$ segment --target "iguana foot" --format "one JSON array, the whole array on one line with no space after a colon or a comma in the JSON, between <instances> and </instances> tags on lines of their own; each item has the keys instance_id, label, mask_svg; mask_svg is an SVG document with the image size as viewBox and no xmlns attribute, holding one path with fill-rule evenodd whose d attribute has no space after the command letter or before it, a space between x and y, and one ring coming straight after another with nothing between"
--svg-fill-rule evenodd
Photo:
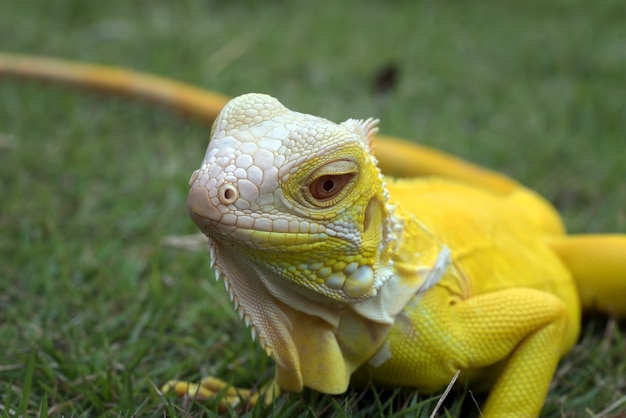
<instances>
[{"instance_id":1,"label":"iguana foot","mask_svg":"<svg viewBox=\"0 0 626 418\"><path fill-rule=\"evenodd\" d=\"M234 387L223 380L213 377L202 378L199 384L182 381L172 380L163 385L161 389L163 393L174 393L179 397L185 397L197 400L219 399L219 410L226 410L228 406L233 407L243 404L253 407L261 400L264 405L268 405L272 403L273 399L280 394L280 389L274 380L259 390L253 390Z\"/></svg>"}]
</instances>

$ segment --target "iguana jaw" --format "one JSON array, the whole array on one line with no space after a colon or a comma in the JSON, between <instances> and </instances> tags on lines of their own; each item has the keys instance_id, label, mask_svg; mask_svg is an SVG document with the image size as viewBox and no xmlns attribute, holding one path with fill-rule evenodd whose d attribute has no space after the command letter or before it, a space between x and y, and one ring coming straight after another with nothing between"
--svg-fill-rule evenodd
<instances>
[{"instance_id":1,"label":"iguana jaw","mask_svg":"<svg viewBox=\"0 0 626 418\"><path fill-rule=\"evenodd\" d=\"M245 246L262 250L272 247L287 245L292 246L311 244L319 241L333 232L328 230L324 225L314 222L309 223L310 232L303 232L299 231L300 224L297 228L282 230L273 230L269 224L267 230L256 229L247 227L248 223L240 223L236 217L223 217L216 206L212 205L207 187L195 187L190 190L188 198L188 205L191 218L201 231L209 237L217 237L221 236L228 241L245 243ZM197 171L192 178L192 182L196 181Z\"/></svg>"}]
</instances>

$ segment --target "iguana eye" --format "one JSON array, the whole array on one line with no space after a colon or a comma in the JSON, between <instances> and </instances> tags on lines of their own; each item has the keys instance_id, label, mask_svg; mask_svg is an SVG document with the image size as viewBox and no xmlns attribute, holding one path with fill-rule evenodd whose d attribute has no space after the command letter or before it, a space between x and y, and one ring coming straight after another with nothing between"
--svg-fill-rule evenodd
<instances>
[{"instance_id":1,"label":"iguana eye","mask_svg":"<svg viewBox=\"0 0 626 418\"><path fill-rule=\"evenodd\" d=\"M325 175L318 178L309 185L309 190L312 196L317 200L324 201L332 198L342 191L345 186L355 174L352 173L346 173L348 174L330 175Z\"/></svg>"},{"instance_id":2,"label":"iguana eye","mask_svg":"<svg viewBox=\"0 0 626 418\"><path fill-rule=\"evenodd\" d=\"M338 160L326 164L316 169L306 178L301 187L301 192L306 201L315 206L320 207L327 207L332 205L343 196L342 191L345 191L347 186L353 182L358 172L358 166L356 162L349 160Z\"/></svg>"}]
</instances>

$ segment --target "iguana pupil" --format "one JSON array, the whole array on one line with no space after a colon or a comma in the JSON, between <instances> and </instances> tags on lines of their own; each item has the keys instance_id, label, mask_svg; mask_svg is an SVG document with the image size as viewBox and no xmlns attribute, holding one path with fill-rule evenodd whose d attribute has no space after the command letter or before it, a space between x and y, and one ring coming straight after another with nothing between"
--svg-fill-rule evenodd
<instances>
[{"instance_id":1,"label":"iguana pupil","mask_svg":"<svg viewBox=\"0 0 626 418\"><path fill-rule=\"evenodd\" d=\"M328 175L322 176L313 181L309 187L309 191L314 198L321 201L327 200L334 197L343 190L353 176L353 173L345 173L347 174L335 175Z\"/></svg>"}]
</instances>

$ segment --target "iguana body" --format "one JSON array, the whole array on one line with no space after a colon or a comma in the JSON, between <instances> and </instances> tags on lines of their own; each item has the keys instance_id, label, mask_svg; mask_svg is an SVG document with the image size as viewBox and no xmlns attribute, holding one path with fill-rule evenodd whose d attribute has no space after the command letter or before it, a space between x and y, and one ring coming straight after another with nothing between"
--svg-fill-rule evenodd
<instances>
[{"instance_id":1,"label":"iguana body","mask_svg":"<svg viewBox=\"0 0 626 418\"><path fill-rule=\"evenodd\" d=\"M429 176L421 179L399 180L381 177L370 151L370 141L376 129L373 122L349 121L339 126L318 118L289 111L268 96L248 95L230 102L216 122L204 166L192 177L189 203L195 221L209 237L216 271L223 277L237 307L277 365L277 382L283 389L297 391L307 386L326 393L342 393L350 380L371 379L384 384L414 386L423 391L436 391L447 384L456 370L477 387L494 387L484 410L485 416L537 415L558 359L576 341L581 306L626 315L626 236L566 236L558 214L540 197L505 177L420 146L385 139L376 143L375 154L384 173L405 176ZM211 122L224 104L226 98L180 83L119 69L70 63L64 61L0 54L0 73L45 79L150 99ZM226 384L210 378L199 386L174 381L173 388L180 393L209 394ZM249 392L230 391L231 399L250 396Z\"/></svg>"},{"instance_id":2,"label":"iguana body","mask_svg":"<svg viewBox=\"0 0 626 418\"><path fill-rule=\"evenodd\" d=\"M471 384L493 388L483 411L485 416L533 416L539 413L560 356L571 348L578 337L581 306L572 272L562 260L559 242L568 242L559 216L541 197L521 187L504 194L445 179L396 180L381 176L370 148L376 122L350 120L338 125L320 118L290 111L268 95L249 94L232 100L216 120L205 159L190 181L189 204L192 218L209 239L214 267L224 282L238 310L277 365L276 383L285 390L299 391L305 387L332 394L345 392L353 374L387 385L413 386L423 391L437 391L446 385L458 369ZM587 246L587 253L606 257L593 271L611 292L595 293L594 304L610 311L625 313L626 287L626 236L602 237L595 248ZM189 389L184 383L174 387L181 393Z\"/></svg>"}]
</instances>

